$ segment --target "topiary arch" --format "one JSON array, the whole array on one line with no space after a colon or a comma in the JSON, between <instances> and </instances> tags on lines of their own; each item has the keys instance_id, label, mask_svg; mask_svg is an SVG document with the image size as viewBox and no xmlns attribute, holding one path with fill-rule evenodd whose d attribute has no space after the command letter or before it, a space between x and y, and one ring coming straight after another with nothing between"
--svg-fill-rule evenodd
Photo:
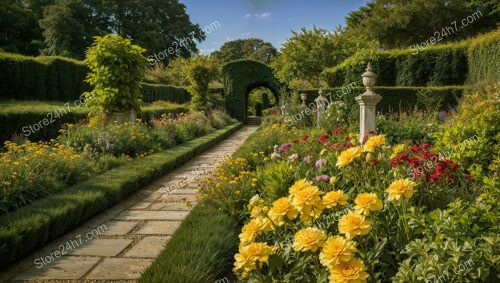
<instances>
[{"instance_id":1,"label":"topiary arch","mask_svg":"<svg viewBox=\"0 0 500 283\"><path fill-rule=\"evenodd\" d=\"M224 84L224 89L226 100L226 108L229 114L240 121L245 122L247 118L248 96L251 91L258 87L266 87L271 91L278 102L279 98L278 92L280 87L279 81L275 77L271 68L267 64L252 60L236 60L228 63L223 66L221 71Z\"/></svg>"}]
</instances>

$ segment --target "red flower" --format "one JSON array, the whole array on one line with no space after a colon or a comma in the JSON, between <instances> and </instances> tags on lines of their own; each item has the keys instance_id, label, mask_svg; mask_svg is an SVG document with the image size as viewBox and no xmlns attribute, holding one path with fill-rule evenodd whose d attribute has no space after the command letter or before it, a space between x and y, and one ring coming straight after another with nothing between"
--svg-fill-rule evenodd
<instances>
[{"instance_id":1,"label":"red flower","mask_svg":"<svg viewBox=\"0 0 500 283\"><path fill-rule=\"evenodd\" d=\"M329 137L329 135L327 134L325 134L321 136L320 139L319 144L323 144Z\"/></svg>"},{"instance_id":2,"label":"red flower","mask_svg":"<svg viewBox=\"0 0 500 283\"><path fill-rule=\"evenodd\" d=\"M368 133L370 135L375 135L375 131L371 130L369 130Z\"/></svg>"},{"instance_id":3,"label":"red flower","mask_svg":"<svg viewBox=\"0 0 500 283\"><path fill-rule=\"evenodd\" d=\"M336 135L341 133L345 133L347 131L345 130L344 130L342 126L337 127L334 131L332 131L333 136L334 135Z\"/></svg>"},{"instance_id":4,"label":"red flower","mask_svg":"<svg viewBox=\"0 0 500 283\"><path fill-rule=\"evenodd\" d=\"M298 141L295 137L292 141L292 144L294 144L298 142Z\"/></svg>"},{"instance_id":5,"label":"red flower","mask_svg":"<svg viewBox=\"0 0 500 283\"><path fill-rule=\"evenodd\" d=\"M403 164L408 161L409 161L409 155L405 153L401 153L396 156L396 157L391 160L389 165L392 167L398 166Z\"/></svg>"},{"instance_id":6,"label":"red flower","mask_svg":"<svg viewBox=\"0 0 500 283\"><path fill-rule=\"evenodd\" d=\"M419 167L421 164L421 162L416 158L414 157L410 159L409 163L410 167L415 168Z\"/></svg>"},{"instance_id":7,"label":"red flower","mask_svg":"<svg viewBox=\"0 0 500 283\"><path fill-rule=\"evenodd\" d=\"M301 139L303 140L301 141L307 141L307 140L309 136L306 134L304 134Z\"/></svg>"}]
</instances>

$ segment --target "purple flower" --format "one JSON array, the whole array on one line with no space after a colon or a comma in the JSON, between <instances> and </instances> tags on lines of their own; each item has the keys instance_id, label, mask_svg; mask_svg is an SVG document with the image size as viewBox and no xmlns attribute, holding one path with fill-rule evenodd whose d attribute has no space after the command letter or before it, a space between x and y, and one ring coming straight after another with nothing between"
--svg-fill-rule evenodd
<instances>
[{"instance_id":1,"label":"purple flower","mask_svg":"<svg viewBox=\"0 0 500 283\"><path fill-rule=\"evenodd\" d=\"M309 155L303 158L304 162L309 163L313 162L312 161L312 157L313 156Z\"/></svg>"},{"instance_id":2,"label":"purple flower","mask_svg":"<svg viewBox=\"0 0 500 283\"><path fill-rule=\"evenodd\" d=\"M325 163L325 159L320 159L316 161L315 166L318 167L322 167Z\"/></svg>"},{"instance_id":3,"label":"purple flower","mask_svg":"<svg viewBox=\"0 0 500 283\"><path fill-rule=\"evenodd\" d=\"M316 182L325 181L329 181L329 177L326 175L318 175L320 176L316 176L315 179Z\"/></svg>"},{"instance_id":4,"label":"purple flower","mask_svg":"<svg viewBox=\"0 0 500 283\"><path fill-rule=\"evenodd\" d=\"M286 143L286 144L281 145L278 150L281 151L283 151L291 147L291 144L290 143Z\"/></svg>"}]
</instances>

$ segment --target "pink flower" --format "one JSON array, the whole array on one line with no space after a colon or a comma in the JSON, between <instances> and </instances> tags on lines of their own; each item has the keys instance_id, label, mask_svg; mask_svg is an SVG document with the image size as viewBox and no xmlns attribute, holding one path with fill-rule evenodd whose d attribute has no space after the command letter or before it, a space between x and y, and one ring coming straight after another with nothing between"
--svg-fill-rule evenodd
<instances>
[{"instance_id":1,"label":"pink flower","mask_svg":"<svg viewBox=\"0 0 500 283\"><path fill-rule=\"evenodd\" d=\"M316 161L315 166L318 167L322 167L325 163L325 159L320 159Z\"/></svg>"}]
</instances>

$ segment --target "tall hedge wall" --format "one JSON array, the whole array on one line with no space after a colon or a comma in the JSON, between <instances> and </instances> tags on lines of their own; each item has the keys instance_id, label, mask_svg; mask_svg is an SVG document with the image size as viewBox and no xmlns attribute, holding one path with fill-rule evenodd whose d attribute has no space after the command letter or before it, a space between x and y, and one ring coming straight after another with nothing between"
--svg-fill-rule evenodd
<instances>
[{"instance_id":1,"label":"tall hedge wall","mask_svg":"<svg viewBox=\"0 0 500 283\"><path fill-rule=\"evenodd\" d=\"M479 82L496 82L500 81L500 28L495 31L475 38L471 43L468 50L468 63L469 67L468 82L472 84Z\"/></svg>"},{"instance_id":2,"label":"tall hedge wall","mask_svg":"<svg viewBox=\"0 0 500 283\"><path fill-rule=\"evenodd\" d=\"M165 85L161 85L149 84L143 83L142 85L143 101L148 103L160 100L168 101L181 104L189 102L191 98L190 93L186 89L178 87Z\"/></svg>"},{"instance_id":3,"label":"tall hedge wall","mask_svg":"<svg viewBox=\"0 0 500 283\"><path fill-rule=\"evenodd\" d=\"M87 72L86 67L82 62L61 57L32 57L15 54L5 53L0 53L0 100L12 99L19 100L58 100L65 101L78 99L80 94L89 90L89 87L84 81Z\"/></svg>"},{"instance_id":4,"label":"tall hedge wall","mask_svg":"<svg viewBox=\"0 0 500 283\"><path fill-rule=\"evenodd\" d=\"M374 87L374 91L382 96L383 98L377 105L377 112L389 113L414 109L414 108L418 103L417 91L426 90L430 91L432 95L444 97L442 103L440 106L441 109L446 110L457 105L458 103L458 99L463 96L464 87L458 86L449 86L445 87ZM324 95L330 100L340 100L341 97L354 102L354 98L365 91L365 87L346 87L328 88L323 90ZM318 89L308 89L306 90L300 90L296 92L308 94L306 102L309 106L318 96ZM300 103L300 95L293 95L297 99L296 103ZM419 104L419 109L423 109L425 105ZM331 96L326 95L331 92Z\"/></svg>"},{"instance_id":5,"label":"tall hedge wall","mask_svg":"<svg viewBox=\"0 0 500 283\"><path fill-rule=\"evenodd\" d=\"M366 66L370 62L374 71L378 76L377 81L377 85L384 86L431 86L464 85L468 71L467 64L467 41L454 44L438 45L429 47L420 51L416 49L381 51L369 51L363 50L348 58L341 64L332 68L326 68L322 75L329 85L335 87L349 84L353 82L361 85L362 81L361 74L365 72Z\"/></svg>"},{"instance_id":6,"label":"tall hedge wall","mask_svg":"<svg viewBox=\"0 0 500 283\"><path fill-rule=\"evenodd\" d=\"M47 56L31 57L8 53L0 53L0 100L26 100L49 101L62 101L71 103L79 98L82 93L90 90L90 86L84 81L87 73L87 69L83 62L61 57ZM163 100L178 103L187 103L190 99L190 94L186 89L164 85L143 84L142 90L144 102L152 102L158 100Z\"/></svg>"}]
</instances>

